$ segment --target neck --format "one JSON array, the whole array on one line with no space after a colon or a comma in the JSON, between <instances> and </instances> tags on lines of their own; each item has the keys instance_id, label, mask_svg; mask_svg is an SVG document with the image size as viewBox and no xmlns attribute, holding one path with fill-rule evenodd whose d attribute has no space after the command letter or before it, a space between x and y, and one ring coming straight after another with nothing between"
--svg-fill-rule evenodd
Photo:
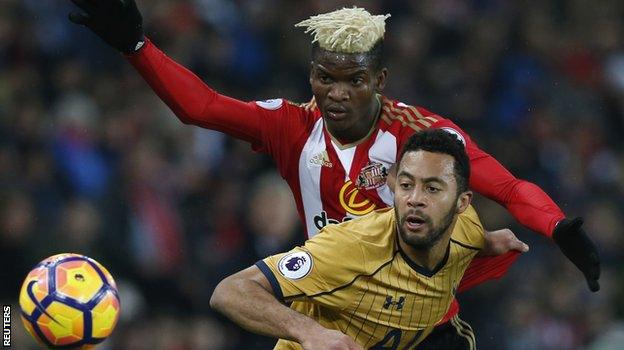
<instances>
[{"instance_id":1,"label":"neck","mask_svg":"<svg viewBox=\"0 0 624 350\"><path fill-rule=\"evenodd\" d=\"M426 248L416 248L410 245L402 239L401 235L397 231L398 240L401 250L415 263L420 266L429 270L433 270L441 263L445 256L449 245L452 232L455 225L453 222L446 231L441 238L430 247Z\"/></svg>"}]
</instances>

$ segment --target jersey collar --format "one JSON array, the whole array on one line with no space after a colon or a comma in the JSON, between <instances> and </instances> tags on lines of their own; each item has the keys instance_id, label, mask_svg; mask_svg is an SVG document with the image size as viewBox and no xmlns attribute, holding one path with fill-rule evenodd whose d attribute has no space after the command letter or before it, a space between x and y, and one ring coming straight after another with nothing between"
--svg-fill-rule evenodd
<instances>
[{"instance_id":1,"label":"jersey collar","mask_svg":"<svg viewBox=\"0 0 624 350\"><path fill-rule=\"evenodd\" d=\"M397 237L396 245L400 253L403 258L412 269L416 272L427 277L432 277L443 268L446 264L449 258L450 252L450 241L447 247L445 255L441 261L433 269L429 269L418 264L411 259L403 250L400 245L398 241L399 237L398 229L395 228L395 230Z\"/></svg>"}]
</instances>

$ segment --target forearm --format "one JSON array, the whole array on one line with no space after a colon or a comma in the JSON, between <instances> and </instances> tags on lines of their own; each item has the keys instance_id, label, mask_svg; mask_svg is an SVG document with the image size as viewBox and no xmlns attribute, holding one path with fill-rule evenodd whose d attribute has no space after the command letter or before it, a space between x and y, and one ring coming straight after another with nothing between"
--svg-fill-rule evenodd
<instances>
[{"instance_id":1,"label":"forearm","mask_svg":"<svg viewBox=\"0 0 624 350\"><path fill-rule=\"evenodd\" d=\"M248 279L231 277L222 281L217 287L210 301L211 307L220 312L242 327L252 332L273 337L296 341L300 343L304 341L305 336L323 327L312 319L287 307L276 299L274 295L261 286L258 282Z\"/></svg>"},{"instance_id":2,"label":"forearm","mask_svg":"<svg viewBox=\"0 0 624 350\"><path fill-rule=\"evenodd\" d=\"M545 236L550 237L558 221L565 217L562 211L546 193L535 184L516 178L491 156L486 156L471 160L472 171L470 185L472 189L504 206L520 224Z\"/></svg>"},{"instance_id":3,"label":"forearm","mask_svg":"<svg viewBox=\"0 0 624 350\"><path fill-rule=\"evenodd\" d=\"M547 237L551 237L556 224L565 217L562 211L546 193L541 188L534 184L523 180L518 180L513 186L514 188L510 200L504 203L505 207L514 217L520 223L524 226Z\"/></svg>"},{"instance_id":4,"label":"forearm","mask_svg":"<svg viewBox=\"0 0 624 350\"><path fill-rule=\"evenodd\" d=\"M178 118L185 123L223 132L246 141L255 142L260 138L260 118L252 107L247 103L219 94L202 81L199 77L163 53L147 38L146 44L138 53L126 56L128 60L141 75L163 102L165 102Z\"/></svg>"}]
</instances>

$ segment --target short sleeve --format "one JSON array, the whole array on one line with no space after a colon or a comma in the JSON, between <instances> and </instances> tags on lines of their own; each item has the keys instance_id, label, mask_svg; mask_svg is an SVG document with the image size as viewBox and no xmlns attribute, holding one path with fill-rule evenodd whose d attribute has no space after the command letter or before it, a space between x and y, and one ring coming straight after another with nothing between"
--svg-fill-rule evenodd
<instances>
[{"instance_id":1,"label":"short sleeve","mask_svg":"<svg viewBox=\"0 0 624 350\"><path fill-rule=\"evenodd\" d=\"M319 297L351 283L360 275L365 273L364 257L359 242L352 236L333 231L329 226L311 239L302 247L297 247L290 251L265 258L256 264L270 282L276 296L283 301L299 300L308 298Z\"/></svg>"}]
</instances>

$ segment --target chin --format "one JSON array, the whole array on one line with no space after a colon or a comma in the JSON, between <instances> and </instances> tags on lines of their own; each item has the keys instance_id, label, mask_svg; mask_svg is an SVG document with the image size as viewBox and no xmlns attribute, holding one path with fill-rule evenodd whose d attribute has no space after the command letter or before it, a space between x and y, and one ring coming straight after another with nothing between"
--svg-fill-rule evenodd
<instances>
[{"instance_id":1,"label":"chin","mask_svg":"<svg viewBox=\"0 0 624 350\"><path fill-rule=\"evenodd\" d=\"M349 129L351 125L347 123L347 119L335 120L324 116L324 120L329 129L334 132L340 132L344 131L349 130Z\"/></svg>"},{"instance_id":2,"label":"chin","mask_svg":"<svg viewBox=\"0 0 624 350\"><path fill-rule=\"evenodd\" d=\"M402 237L405 242L409 245L415 249L422 250L430 249L438 243L443 236L445 229L444 231L427 226L422 232L411 232L406 228L402 228Z\"/></svg>"},{"instance_id":3,"label":"chin","mask_svg":"<svg viewBox=\"0 0 624 350\"><path fill-rule=\"evenodd\" d=\"M423 234L419 234L413 233L403 234L403 239L407 244L416 249L426 249L430 248L433 244L428 232Z\"/></svg>"},{"instance_id":4,"label":"chin","mask_svg":"<svg viewBox=\"0 0 624 350\"><path fill-rule=\"evenodd\" d=\"M422 238L424 239L405 240L407 241L405 242L413 248L419 250L426 250L431 248L434 244L431 240L427 238Z\"/></svg>"}]
</instances>

